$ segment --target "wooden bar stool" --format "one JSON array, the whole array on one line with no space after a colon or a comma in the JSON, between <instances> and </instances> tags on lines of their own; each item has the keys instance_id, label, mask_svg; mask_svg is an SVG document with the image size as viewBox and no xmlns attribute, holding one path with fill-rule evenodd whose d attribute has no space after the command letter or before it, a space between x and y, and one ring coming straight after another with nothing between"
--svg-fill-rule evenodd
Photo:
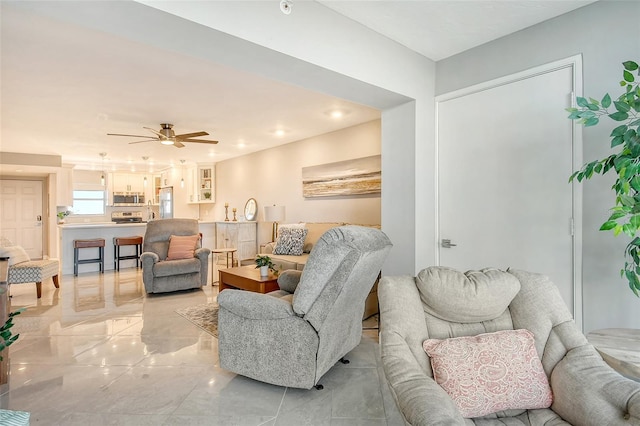
<instances>
[{"instance_id":1,"label":"wooden bar stool","mask_svg":"<svg viewBox=\"0 0 640 426\"><path fill-rule=\"evenodd\" d=\"M139 266L139 258L142 253L142 249L143 237L139 236L134 236L130 237L113 237L114 253L114 269L119 272L120 264L121 260L136 260L136 268L140 267ZM120 248L123 246L136 246L136 255L120 255Z\"/></svg>"},{"instance_id":2,"label":"wooden bar stool","mask_svg":"<svg viewBox=\"0 0 640 426\"><path fill-rule=\"evenodd\" d=\"M104 274L104 254L105 240L101 238L97 239L81 239L73 240L74 248L74 276L78 276L78 264L94 263L98 262L100 265L100 272ZM79 259L79 248L98 248L99 252L99 257L90 259Z\"/></svg>"}]
</instances>

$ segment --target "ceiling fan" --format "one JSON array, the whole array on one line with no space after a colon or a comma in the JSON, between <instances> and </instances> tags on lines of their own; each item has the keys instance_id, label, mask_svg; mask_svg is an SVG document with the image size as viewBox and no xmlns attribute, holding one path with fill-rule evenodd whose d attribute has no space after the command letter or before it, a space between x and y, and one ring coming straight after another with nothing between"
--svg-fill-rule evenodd
<instances>
[{"instance_id":1,"label":"ceiling fan","mask_svg":"<svg viewBox=\"0 0 640 426\"><path fill-rule=\"evenodd\" d=\"M161 144L168 145L172 145L178 148L181 148L185 146L182 142L196 143L215 144L219 141L192 139L196 137L209 135L208 133L203 131L191 133L176 135L173 129L172 131L173 124L162 123L159 132L149 127L142 127L148 130L155 134L155 137L143 135L117 134L108 133L107 135L114 136L136 137L143 138L148 138L144 140L129 142L129 144L134 144L155 141L160 141Z\"/></svg>"}]
</instances>

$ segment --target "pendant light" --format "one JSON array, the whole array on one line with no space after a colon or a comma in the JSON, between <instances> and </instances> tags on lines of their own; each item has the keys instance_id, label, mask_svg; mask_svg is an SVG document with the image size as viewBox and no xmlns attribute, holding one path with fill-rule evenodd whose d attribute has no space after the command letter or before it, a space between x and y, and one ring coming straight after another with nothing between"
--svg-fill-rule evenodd
<instances>
[{"instance_id":1,"label":"pendant light","mask_svg":"<svg viewBox=\"0 0 640 426\"><path fill-rule=\"evenodd\" d=\"M102 157L102 167L101 182L101 186L105 186L106 181L105 181L104 162L105 157L107 154L106 152L102 152L98 154Z\"/></svg>"},{"instance_id":2,"label":"pendant light","mask_svg":"<svg viewBox=\"0 0 640 426\"><path fill-rule=\"evenodd\" d=\"M184 188L185 184L184 179L184 164L185 160L183 159L180 160L181 164L181 180L180 184L181 188Z\"/></svg>"},{"instance_id":3,"label":"pendant light","mask_svg":"<svg viewBox=\"0 0 640 426\"><path fill-rule=\"evenodd\" d=\"M143 187L146 188L148 183L146 173L143 179ZM148 156L143 156L142 158L145 162L146 165L148 163L146 163L149 158ZM148 166L147 169L148 171Z\"/></svg>"}]
</instances>

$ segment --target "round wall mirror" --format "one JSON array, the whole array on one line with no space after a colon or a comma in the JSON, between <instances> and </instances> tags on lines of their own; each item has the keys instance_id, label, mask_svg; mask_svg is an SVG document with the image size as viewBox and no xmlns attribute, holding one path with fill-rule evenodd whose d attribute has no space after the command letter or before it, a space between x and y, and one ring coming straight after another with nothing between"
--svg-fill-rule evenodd
<instances>
[{"instance_id":1,"label":"round wall mirror","mask_svg":"<svg viewBox=\"0 0 640 426\"><path fill-rule=\"evenodd\" d=\"M246 203L245 205L244 212L245 219L248 221L254 221L256 218L257 213L258 209L256 200L254 198L250 198Z\"/></svg>"}]
</instances>

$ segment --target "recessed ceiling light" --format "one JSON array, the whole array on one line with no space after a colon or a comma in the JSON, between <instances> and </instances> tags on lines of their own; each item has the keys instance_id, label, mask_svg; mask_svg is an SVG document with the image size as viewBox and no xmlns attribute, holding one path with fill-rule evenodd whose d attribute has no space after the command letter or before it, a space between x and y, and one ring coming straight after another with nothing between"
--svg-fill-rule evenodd
<instances>
[{"instance_id":1,"label":"recessed ceiling light","mask_svg":"<svg viewBox=\"0 0 640 426\"><path fill-rule=\"evenodd\" d=\"M349 111L342 109L334 109L327 111L326 114L335 119L339 119L349 114Z\"/></svg>"},{"instance_id":2,"label":"recessed ceiling light","mask_svg":"<svg viewBox=\"0 0 640 426\"><path fill-rule=\"evenodd\" d=\"M276 136L281 137L285 135L285 131L281 129L279 129L274 132L274 133Z\"/></svg>"}]
</instances>

